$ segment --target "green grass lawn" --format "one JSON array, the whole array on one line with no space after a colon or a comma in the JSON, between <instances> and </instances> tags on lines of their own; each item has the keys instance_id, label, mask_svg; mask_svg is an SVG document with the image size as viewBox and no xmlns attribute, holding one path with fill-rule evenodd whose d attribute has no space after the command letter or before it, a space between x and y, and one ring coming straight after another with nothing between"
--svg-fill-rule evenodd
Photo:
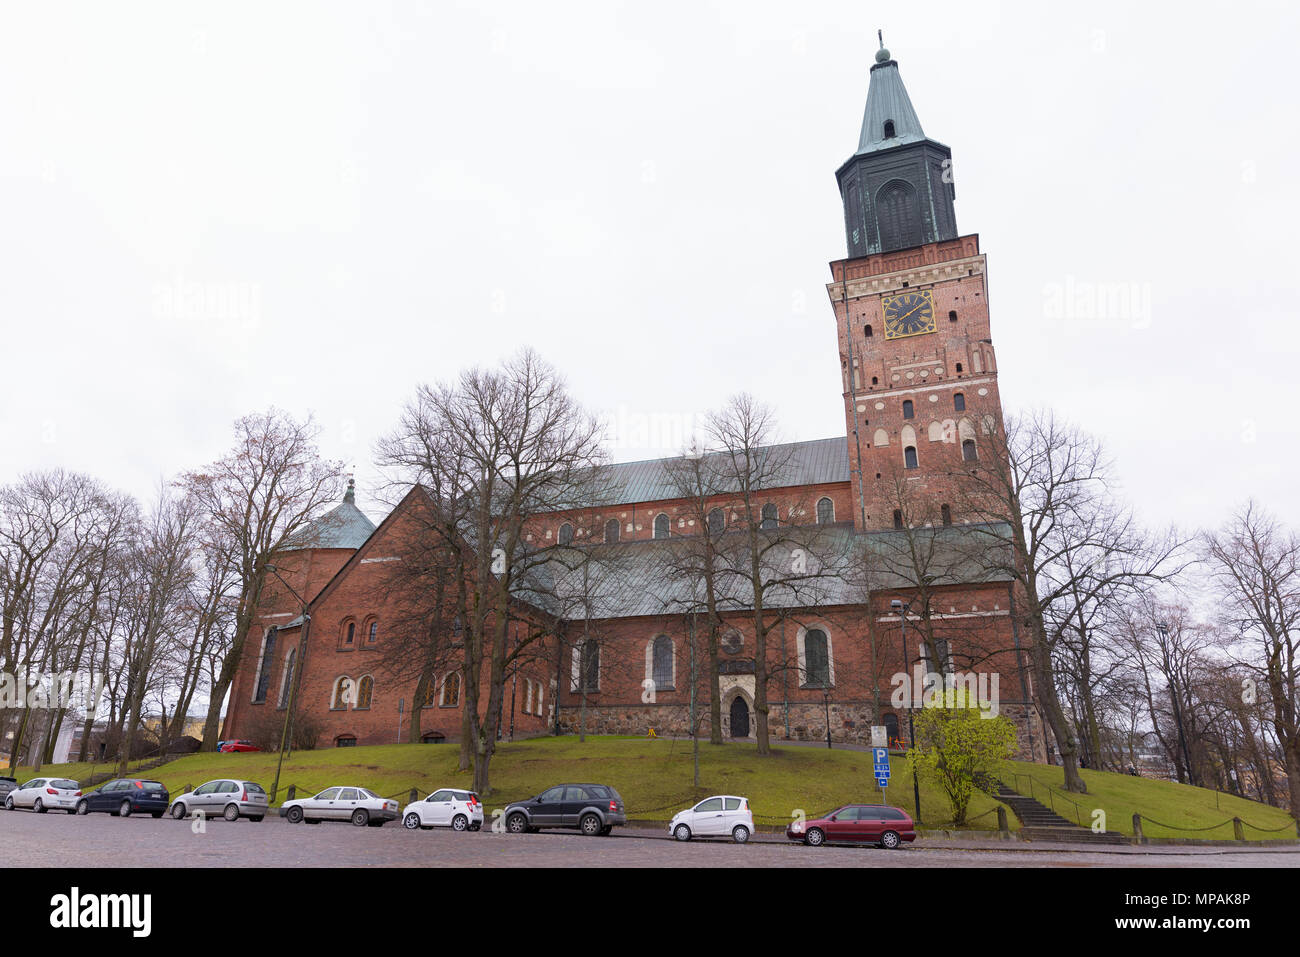
<instances>
[{"instance_id":1,"label":"green grass lawn","mask_svg":"<svg viewBox=\"0 0 1300 957\"><path fill-rule=\"evenodd\" d=\"M621 792L631 818L664 821L700 797L722 792L748 796L757 824L786 824L796 808L812 817L849 802L885 802L913 811L913 794L909 763L895 755L891 785L883 796L875 784L868 752L776 745L770 758L758 759L753 743L700 744L700 789L692 788L691 742L657 739L589 736L585 743L570 736L540 738L500 745L492 765L493 792L484 799L489 811L564 781L607 783ZM1257 828L1283 828L1291 819L1286 812L1251 801L1178 784L1095 771L1082 771L1090 794L1068 796L1079 804L1083 823L1090 824L1094 807L1106 811L1106 829L1132 834L1131 816L1136 810L1163 824L1190 828L1217 825L1209 831L1179 831L1144 821L1146 836L1233 839L1230 819L1235 815ZM421 797L442 786L469 787L471 775L457 772L458 746L403 744L296 752L284 763L276 803L283 802L288 785L295 784L299 795L312 794L330 785L355 784L406 802L411 787L418 788ZM214 778L239 776L258 781L269 790L275 774L277 755L263 753L197 754L179 758L146 773L176 793ZM1063 799L1060 768L1010 761L1003 781L1025 794L1029 791L1027 776L1034 777L1036 797L1072 820L1076 813ZM922 819L927 828L949 827L952 815L945 795L921 782ZM995 830L997 801L977 793L968 812L969 829ZM41 773L80 780L89 775L90 765L46 766ZM1294 829L1270 833L1247 827L1247 839L1294 838ZM21 768L20 781L34 776ZM1020 825L1008 814L1012 829Z\"/></svg>"},{"instance_id":2,"label":"green grass lawn","mask_svg":"<svg viewBox=\"0 0 1300 957\"><path fill-rule=\"evenodd\" d=\"M1057 813L1071 820L1075 819L1075 810L1064 798L1078 803L1084 825L1091 823L1093 809L1105 810L1107 830L1133 835L1132 815L1138 811L1144 815L1143 832L1146 837L1230 840L1235 836L1230 818L1238 816L1246 823L1245 834L1247 840L1296 839L1295 822L1286 811L1257 802L1208 789L1121 774L1091 770L1080 771L1090 793L1066 795L1062 787L1063 773L1060 768L1022 762L1009 762L1012 770L1002 778L1007 785L1024 794L1031 793L1026 777L1034 779L1034 797L1047 806L1055 802ZM1040 785L1052 787L1055 793L1049 793Z\"/></svg>"},{"instance_id":3,"label":"green grass lawn","mask_svg":"<svg viewBox=\"0 0 1300 957\"><path fill-rule=\"evenodd\" d=\"M10 771L7 761L0 761L0 775L15 777L21 783L37 777L48 778L65 778L81 782L93 776L97 776L114 770L115 765L104 762L93 763L89 762L79 762L59 764L44 764L37 773L28 765L20 765ZM130 762L132 768L145 764L147 760Z\"/></svg>"}]
</instances>

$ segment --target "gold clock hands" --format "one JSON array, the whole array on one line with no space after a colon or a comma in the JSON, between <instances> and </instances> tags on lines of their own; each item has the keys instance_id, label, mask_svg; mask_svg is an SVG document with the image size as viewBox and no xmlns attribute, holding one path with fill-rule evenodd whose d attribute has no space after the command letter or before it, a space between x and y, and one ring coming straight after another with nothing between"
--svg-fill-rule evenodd
<instances>
[{"instance_id":1,"label":"gold clock hands","mask_svg":"<svg viewBox=\"0 0 1300 957\"><path fill-rule=\"evenodd\" d=\"M920 304L898 319L897 322L901 323L921 308L927 304L924 299Z\"/></svg>"}]
</instances>

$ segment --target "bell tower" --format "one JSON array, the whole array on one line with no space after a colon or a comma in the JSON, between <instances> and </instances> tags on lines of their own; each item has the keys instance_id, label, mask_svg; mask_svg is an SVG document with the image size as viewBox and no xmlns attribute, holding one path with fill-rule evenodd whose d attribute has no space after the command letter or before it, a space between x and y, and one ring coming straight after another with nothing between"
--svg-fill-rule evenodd
<instances>
[{"instance_id":1,"label":"bell tower","mask_svg":"<svg viewBox=\"0 0 1300 957\"><path fill-rule=\"evenodd\" d=\"M972 519L970 472L980 457L995 453L991 437L1002 432L1002 416L987 300L986 263L977 235L957 235L949 148L925 136L894 61L882 44L872 69L858 151L836 172L845 211L848 258L831 263L832 280L827 289L837 320L856 523L860 528L887 529L905 523L916 525L959 524Z\"/></svg>"}]
</instances>

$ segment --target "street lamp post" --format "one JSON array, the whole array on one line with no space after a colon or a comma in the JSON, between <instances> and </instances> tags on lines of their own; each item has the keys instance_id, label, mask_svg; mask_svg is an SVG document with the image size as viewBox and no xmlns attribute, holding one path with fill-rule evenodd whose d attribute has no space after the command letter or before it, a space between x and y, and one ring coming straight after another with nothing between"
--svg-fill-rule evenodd
<instances>
[{"instance_id":1,"label":"street lamp post","mask_svg":"<svg viewBox=\"0 0 1300 957\"><path fill-rule=\"evenodd\" d=\"M829 693L827 689L823 689L823 695L825 711L826 725L826 745L828 749L832 749L831 728L831 724L829 708Z\"/></svg>"},{"instance_id":2,"label":"street lamp post","mask_svg":"<svg viewBox=\"0 0 1300 957\"><path fill-rule=\"evenodd\" d=\"M912 699L913 695L909 693L908 702L909 735L913 776L914 796L915 823L919 825L921 821L921 813L919 793L919 781L916 765L914 719L913 711L915 703ZM891 603L891 608L899 613L900 623L900 638L902 654L902 661L905 671L905 680L911 680L906 671L908 662L905 632L907 615L910 609L910 602L903 602L895 598Z\"/></svg>"}]
</instances>

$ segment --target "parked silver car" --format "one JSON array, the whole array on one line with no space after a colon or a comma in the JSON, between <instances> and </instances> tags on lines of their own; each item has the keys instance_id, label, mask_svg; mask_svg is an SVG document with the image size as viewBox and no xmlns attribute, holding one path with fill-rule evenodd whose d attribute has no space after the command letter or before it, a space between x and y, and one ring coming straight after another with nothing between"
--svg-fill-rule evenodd
<instances>
[{"instance_id":1,"label":"parked silver car","mask_svg":"<svg viewBox=\"0 0 1300 957\"><path fill-rule=\"evenodd\" d=\"M388 821L396 819L399 811L399 805L397 801L384 798L365 788L336 786L328 788L312 797L285 801L280 813L291 823L318 823L323 820L351 821L355 826L381 826Z\"/></svg>"},{"instance_id":2,"label":"parked silver car","mask_svg":"<svg viewBox=\"0 0 1300 957\"><path fill-rule=\"evenodd\" d=\"M176 796L170 807L170 815L179 821L191 814L202 812L206 818L220 816L229 821L236 821L241 817L246 817L253 821L261 821L268 812L269 804L267 794L260 784L251 781L221 779L203 783L193 791Z\"/></svg>"}]
</instances>

